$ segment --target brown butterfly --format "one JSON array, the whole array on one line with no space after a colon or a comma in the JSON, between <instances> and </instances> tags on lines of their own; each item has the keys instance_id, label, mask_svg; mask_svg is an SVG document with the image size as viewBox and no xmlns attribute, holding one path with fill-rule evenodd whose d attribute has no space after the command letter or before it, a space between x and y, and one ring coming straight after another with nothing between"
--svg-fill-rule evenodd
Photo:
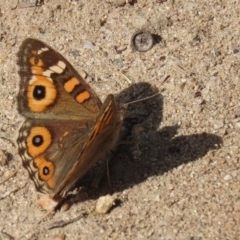
<instances>
[{"instance_id":1,"label":"brown butterfly","mask_svg":"<svg viewBox=\"0 0 240 240\"><path fill-rule=\"evenodd\" d=\"M51 194L54 199L64 196L64 194L76 181L82 177L97 160L105 156L110 149L116 144L123 120L123 110L115 101L113 95L108 95L103 104L85 80L87 76L84 72L80 75L64 57L46 44L36 39L27 38L22 44L18 56L19 74L21 79L18 97L18 108L20 113L26 117L26 119L19 131L18 141L19 153L22 159L23 165L28 171L30 178L33 180L38 191Z\"/></svg>"}]
</instances>

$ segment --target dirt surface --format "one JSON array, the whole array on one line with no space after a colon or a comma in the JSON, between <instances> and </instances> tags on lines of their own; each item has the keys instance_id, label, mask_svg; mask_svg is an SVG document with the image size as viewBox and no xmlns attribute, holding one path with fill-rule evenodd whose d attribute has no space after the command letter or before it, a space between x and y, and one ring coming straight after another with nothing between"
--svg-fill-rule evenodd
<instances>
[{"instance_id":1,"label":"dirt surface","mask_svg":"<svg viewBox=\"0 0 240 240\"><path fill-rule=\"evenodd\" d=\"M0 182L17 173L0 185L0 239L20 238L25 239L174 239L239 239L240 233L240 137L240 79L240 4L238 0L222 1L175 1L171 0L103 1L68 1L60 0L44 1L42 5L31 7L27 5L33 1L1 0L0 11L0 104L1 108L0 163ZM110 166L111 190L106 175L96 190L86 187L76 192L68 210L59 210L54 214L48 215L40 224L35 225L46 213L35 206L39 195L22 164L14 140L24 119L17 111L17 97L20 81L16 55L23 40L28 37L40 39L58 51L70 61L77 70L83 69L93 78L89 83L103 101L109 93L117 94L121 101L124 91L136 97L139 84L144 82L156 87L160 93L159 97L149 100L150 105L145 104L145 110L135 108L134 113L138 114L146 111L146 116L134 125L128 141L138 143L139 151L136 150L136 144L121 145ZM131 37L137 29L147 29L159 39L151 50L144 52L133 51L130 46ZM108 214L95 213L97 198L109 194L115 199L115 205ZM95 173L93 168L89 178Z\"/></svg>"}]
</instances>

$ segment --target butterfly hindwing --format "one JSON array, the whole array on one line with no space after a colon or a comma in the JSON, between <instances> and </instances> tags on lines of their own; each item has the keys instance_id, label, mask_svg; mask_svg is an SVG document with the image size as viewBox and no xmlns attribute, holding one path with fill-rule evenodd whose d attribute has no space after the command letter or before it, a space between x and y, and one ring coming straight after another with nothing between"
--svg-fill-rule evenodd
<instances>
[{"instance_id":1,"label":"butterfly hindwing","mask_svg":"<svg viewBox=\"0 0 240 240\"><path fill-rule=\"evenodd\" d=\"M30 176L34 181L36 187L39 191L47 193L52 193L56 191L66 175L80 158L85 142L89 135L89 131L92 127L94 123L69 120L65 120L64 123L60 120L54 120L32 119L30 120L26 120L20 130L18 139L19 153L22 159L24 167L28 170Z\"/></svg>"}]
</instances>

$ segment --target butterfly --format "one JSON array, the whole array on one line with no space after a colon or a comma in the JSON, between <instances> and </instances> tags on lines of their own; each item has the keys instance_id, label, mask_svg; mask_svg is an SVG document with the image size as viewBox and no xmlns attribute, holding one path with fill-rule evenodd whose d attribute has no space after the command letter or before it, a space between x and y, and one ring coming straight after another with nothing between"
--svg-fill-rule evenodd
<instances>
[{"instance_id":1,"label":"butterfly","mask_svg":"<svg viewBox=\"0 0 240 240\"><path fill-rule=\"evenodd\" d=\"M93 166L96 161L104 157L117 142L123 121L124 115L124 110L116 102L113 95L109 94L103 104L93 90L87 83L87 75L84 73L78 73L68 61L59 53L43 42L37 39L27 38L21 45L17 55L19 68L20 82L20 86L17 99L18 103L18 110L26 119L20 129L17 140L19 152L24 167L26 168L38 191L49 194L55 199L62 198L65 194L74 184L78 180L85 175L88 170Z\"/></svg>"}]
</instances>

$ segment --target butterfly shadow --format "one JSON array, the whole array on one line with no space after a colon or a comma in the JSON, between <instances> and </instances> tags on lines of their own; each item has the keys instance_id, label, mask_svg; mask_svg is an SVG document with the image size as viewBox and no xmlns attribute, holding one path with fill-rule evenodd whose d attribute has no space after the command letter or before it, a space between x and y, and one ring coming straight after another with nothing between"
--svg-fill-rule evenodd
<instances>
[{"instance_id":1,"label":"butterfly shadow","mask_svg":"<svg viewBox=\"0 0 240 240\"><path fill-rule=\"evenodd\" d=\"M102 196L116 192L121 192L143 182L151 176L159 176L181 165L198 160L205 155L209 151L213 149L219 148L222 142L222 138L216 135L206 133L187 135L189 136L176 136L179 126L172 126L161 128L159 126L162 120L163 106L163 98L160 93L149 99L130 104L127 109L123 126L125 133L119 145L111 154L109 165L109 172L111 185L110 189L106 170L104 170L103 178L99 184L95 184L95 188L89 187L96 176L100 175L98 171L100 164L96 165L76 185L87 186L87 193L83 197L77 198L81 201L92 199L97 199ZM138 99L142 99L156 94L157 90L148 83L139 83L133 85L126 89L116 96L116 101L121 105ZM106 167L106 160L100 162Z\"/></svg>"}]
</instances>

